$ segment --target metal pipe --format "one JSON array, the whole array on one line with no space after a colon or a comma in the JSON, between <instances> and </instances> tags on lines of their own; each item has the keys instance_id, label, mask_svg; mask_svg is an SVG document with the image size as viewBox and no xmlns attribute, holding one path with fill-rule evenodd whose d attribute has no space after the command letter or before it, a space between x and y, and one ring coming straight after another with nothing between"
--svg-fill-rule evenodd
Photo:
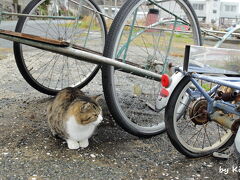
<instances>
[{"instance_id":1,"label":"metal pipe","mask_svg":"<svg viewBox=\"0 0 240 180\"><path fill-rule=\"evenodd\" d=\"M70 16L50 16L38 15L34 15L19 13L15 13L4 11L0 9L0 14L3 15L17 16L19 17L23 16L24 17L29 17L42 18L59 19L70 20L74 19L73 20L77 18L78 17ZM113 20L114 18L107 15L99 11L93 9L83 5L81 6L89 10L101 15L105 17Z\"/></svg>"},{"instance_id":2,"label":"metal pipe","mask_svg":"<svg viewBox=\"0 0 240 180\"><path fill-rule=\"evenodd\" d=\"M240 88L239 84L234 83L226 80L222 80L216 77L203 75L197 74L195 73L191 75L194 78L204 80L209 82L213 82L213 83L229 87L240 90ZM239 83L240 78L238 81Z\"/></svg>"},{"instance_id":3,"label":"metal pipe","mask_svg":"<svg viewBox=\"0 0 240 180\"><path fill-rule=\"evenodd\" d=\"M204 32L210 33L221 34L225 34L223 35L228 34L229 34L229 32L219 31L214 31L212 30L200 29ZM240 33L230 33L233 35L239 35L240 37ZM238 28L234 28L237 29L239 29L239 25ZM237 30L235 30L235 31L236 31Z\"/></svg>"},{"instance_id":4,"label":"metal pipe","mask_svg":"<svg viewBox=\"0 0 240 180\"><path fill-rule=\"evenodd\" d=\"M113 59L81 50L76 49L71 47L62 47L55 45L50 44L29 39L25 39L20 37L17 37L6 34L0 33L0 38L20 43L38 48L48 51L57 53L66 56L74 58L79 60L84 61L91 63L103 65L110 65L115 67L119 69L118 70L133 74L138 76L152 79L157 81L161 81L161 75L147 70L117 61Z\"/></svg>"},{"instance_id":5,"label":"metal pipe","mask_svg":"<svg viewBox=\"0 0 240 180\"><path fill-rule=\"evenodd\" d=\"M19 13L11 13L3 11L1 14L4 15L8 15L22 17L29 17L38 18L42 18L57 19L70 20L74 20L78 17L70 16L54 16L38 15L23 14Z\"/></svg>"}]
</instances>

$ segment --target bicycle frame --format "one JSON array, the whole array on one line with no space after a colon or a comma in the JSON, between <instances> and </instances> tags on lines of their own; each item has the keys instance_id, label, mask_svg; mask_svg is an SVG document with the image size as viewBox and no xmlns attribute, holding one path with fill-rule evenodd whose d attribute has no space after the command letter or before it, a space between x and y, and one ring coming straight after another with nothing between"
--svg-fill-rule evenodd
<instances>
[{"instance_id":1,"label":"bicycle frame","mask_svg":"<svg viewBox=\"0 0 240 180\"><path fill-rule=\"evenodd\" d=\"M216 83L217 83L219 88L220 85L225 86L232 88L236 90L240 90L240 78L230 77L218 78L220 77L204 76L199 74L193 73L195 74L184 72L182 71L183 74L190 77L190 81L194 84L198 91L198 95L204 96L204 97L207 101L207 111L211 120L215 121L215 122L220 124L227 128L232 130L233 132L237 134L235 138L235 147L239 154L240 152L240 138L239 119L233 119L226 115L227 116L225 116L217 111L221 110L228 113L234 114L240 117L240 112L239 105L228 102L221 100L216 100L211 97L212 93L216 92L218 88L214 87L208 92L195 80L197 79L204 80L209 82ZM195 91L193 92L189 89L187 92L192 96L196 96ZM239 84L234 84L234 83L238 83Z\"/></svg>"},{"instance_id":2,"label":"bicycle frame","mask_svg":"<svg viewBox=\"0 0 240 180\"><path fill-rule=\"evenodd\" d=\"M195 46L193 51L200 51L197 53L190 54L190 46L186 46L184 65L183 69L177 67L177 71L181 73L183 77L189 77L190 82L194 85L195 89L190 88L186 91L188 95L184 98L184 102L188 102L191 96L193 100L198 99L202 96L207 102L207 113L210 119L223 126L228 129L231 129L233 133L236 133L235 144L237 150L240 154L240 140L239 142L240 132L239 128L240 122L240 118L236 119L226 114L229 114L227 113L237 115L235 116L240 117L240 109L238 103L232 103L232 100L216 99L212 95L216 94L221 85L233 89L236 93L236 97L238 97L240 90L240 79L239 74L233 72L233 74L229 76L212 76L193 72L189 72L189 59L191 59L202 54L201 58L208 55L207 53L208 51L209 55L212 49L215 54L219 50L215 48L213 49L210 48L205 51L204 47L199 47ZM209 90L204 89L204 87L196 80L203 80L207 82L217 84ZM227 53L229 53L228 49L221 49L223 56L229 55L228 59L232 56ZM229 51L235 55L239 53L238 49L237 50ZM181 111L182 113L182 107L179 107Z\"/></svg>"},{"instance_id":3,"label":"bicycle frame","mask_svg":"<svg viewBox=\"0 0 240 180\"><path fill-rule=\"evenodd\" d=\"M219 100L214 100L211 96L212 93L218 89L216 87L214 90L212 89L208 92L206 92L204 88L202 88L200 84L195 80L197 79L204 80L210 82L215 83L219 85L226 86L240 91L240 78L228 77L230 78L223 78L208 76L206 76L195 73L194 74L182 72L185 76L189 76L190 78L190 80L195 86L201 95L204 96L208 103L208 113L211 114L215 112L217 108L218 109L223 110L237 115L240 116L240 112L236 110L237 106L228 102L223 101ZM238 85L233 83L234 82L235 82L239 83ZM190 91L188 91L189 94L193 93Z\"/></svg>"},{"instance_id":4,"label":"bicycle frame","mask_svg":"<svg viewBox=\"0 0 240 180\"><path fill-rule=\"evenodd\" d=\"M175 32L179 32L176 29L177 24L187 25L191 25L182 18L175 14L160 6L154 1L150 0L151 4L152 3L164 11L174 16L175 17L171 20L165 20L154 23L148 26L141 27L137 25L134 24L134 28L132 26L132 30L136 27L141 29L143 29L138 32L132 36L129 36L129 40L125 43L119 51L116 58L117 58L123 53L124 53L124 57L126 57L125 54L127 53L129 45L134 39L146 31L146 30L151 29L162 31L170 31L171 34L167 52L164 60L162 64L163 68L161 74L166 73L168 70L168 58L172 42L173 37ZM77 20L77 17L69 16L52 16L36 15L32 15L17 13L12 13L4 11L0 7L0 24L1 22L1 17L4 15L16 16L21 17L21 16L25 17L44 18L52 19L52 18L56 19L71 20ZM163 24L169 24L167 23L173 24L173 28L171 29L157 28L156 26ZM156 79L156 72L155 75L151 77L151 76L145 74L144 73L142 77L146 76L151 78ZM99 12L96 12L110 19L114 19L103 13ZM42 47L37 46L33 41L33 44L26 44L32 46L42 48ZM122 58L120 62L127 63L126 58ZM96 11L86 6L82 5L83 6L88 9L95 12ZM73 0L68 0L76 4L78 4L79 3ZM53 5L55 9L56 7L56 0L55 0ZM123 66L120 67L118 66L115 67L125 70ZM7 40L14 41L16 41L8 37ZM16 42L22 43L24 44L20 39ZM0 39L1 38L5 39L6 37L1 35ZM161 79L160 75L159 77L158 75L157 80ZM190 33L187 31L180 31L186 33ZM148 70L146 67L142 67L143 69ZM83 58L84 57L79 57L79 59ZM60 53L56 51L52 51L58 53ZM43 49L46 50L50 50L48 49ZM99 62L102 63L106 63L104 62ZM65 55L67 54L63 54L61 55ZM108 65L112 65L114 64L110 64ZM97 62L92 62L95 63Z\"/></svg>"}]
</instances>

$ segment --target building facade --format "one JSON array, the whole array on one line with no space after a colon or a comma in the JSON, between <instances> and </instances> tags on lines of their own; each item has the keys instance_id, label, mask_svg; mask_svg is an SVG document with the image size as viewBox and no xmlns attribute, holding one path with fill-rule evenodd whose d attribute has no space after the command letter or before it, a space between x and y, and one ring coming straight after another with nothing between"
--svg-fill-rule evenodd
<instances>
[{"instance_id":1,"label":"building facade","mask_svg":"<svg viewBox=\"0 0 240 180\"><path fill-rule=\"evenodd\" d=\"M222 25L230 25L239 23L240 19L240 0L190 0L191 3L198 17L204 22L208 24L213 24L217 26Z\"/></svg>"}]
</instances>

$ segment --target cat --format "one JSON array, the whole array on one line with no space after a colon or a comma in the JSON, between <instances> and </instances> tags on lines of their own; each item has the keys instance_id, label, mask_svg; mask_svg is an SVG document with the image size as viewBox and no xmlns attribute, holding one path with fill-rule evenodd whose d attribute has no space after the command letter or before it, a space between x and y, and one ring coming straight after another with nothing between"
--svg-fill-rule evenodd
<instances>
[{"instance_id":1,"label":"cat","mask_svg":"<svg viewBox=\"0 0 240 180\"><path fill-rule=\"evenodd\" d=\"M100 96L93 97L89 97L85 95L82 91L76 88L69 88L64 89L59 92L53 101L48 107L47 111L48 123L52 134L66 140L69 149L86 148L89 144L88 140L93 134L95 129L99 123L103 120L102 114L102 110L97 102Z\"/></svg>"}]
</instances>

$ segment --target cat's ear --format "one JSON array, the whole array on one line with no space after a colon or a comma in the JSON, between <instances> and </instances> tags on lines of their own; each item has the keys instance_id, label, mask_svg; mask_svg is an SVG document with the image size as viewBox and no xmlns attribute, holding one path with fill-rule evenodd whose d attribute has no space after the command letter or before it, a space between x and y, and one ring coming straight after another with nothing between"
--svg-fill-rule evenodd
<instances>
[{"instance_id":1,"label":"cat's ear","mask_svg":"<svg viewBox=\"0 0 240 180\"><path fill-rule=\"evenodd\" d=\"M87 112L91 107L91 103L88 103L84 104L81 108L81 112Z\"/></svg>"},{"instance_id":2,"label":"cat's ear","mask_svg":"<svg viewBox=\"0 0 240 180\"><path fill-rule=\"evenodd\" d=\"M97 102L99 102L102 98L103 100L102 94L98 95L91 97Z\"/></svg>"}]
</instances>

